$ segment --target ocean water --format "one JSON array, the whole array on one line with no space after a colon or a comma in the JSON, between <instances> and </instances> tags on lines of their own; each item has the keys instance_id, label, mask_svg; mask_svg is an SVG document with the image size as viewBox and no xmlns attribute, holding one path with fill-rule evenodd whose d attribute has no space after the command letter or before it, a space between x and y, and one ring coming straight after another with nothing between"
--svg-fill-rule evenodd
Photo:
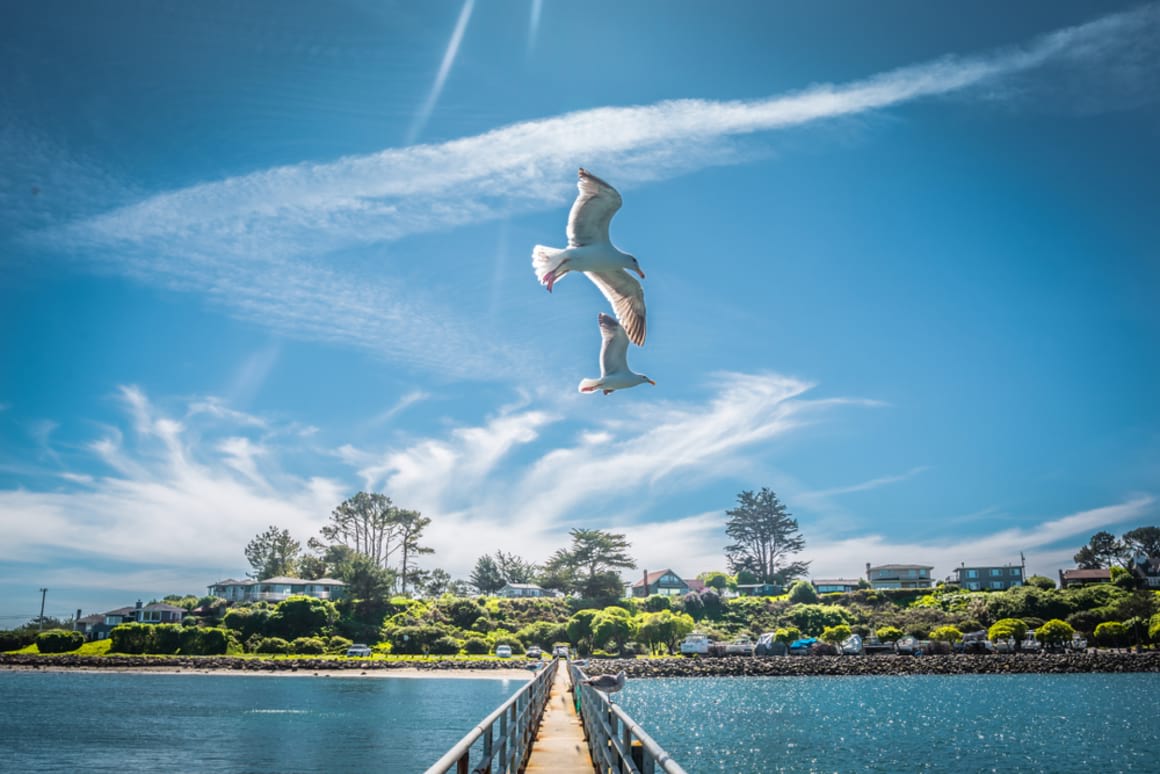
<instances>
[{"instance_id":1,"label":"ocean water","mask_svg":"<svg viewBox=\"0 0 1160 774\"><path fill-rule=\"evenodd\" d=\"M1160 674L1083 674L1079 675L1020 675L845 677L676 678L631 681L615 700L689 772L1053 772L1160 772Z\"/></svg>"},{"instance_id":2,"label":"ocean water","mask_svg":"<svg viewBox=\"0 0 1160 774\"><path fill-rule=\"evenodd\" d=\"M0 671L0 772L201 772L244 773L421 772L454 745L482 719L525 684L525 680L375 677L256 676L180 673L152 674Z\"/></svg>"}]
</instances>

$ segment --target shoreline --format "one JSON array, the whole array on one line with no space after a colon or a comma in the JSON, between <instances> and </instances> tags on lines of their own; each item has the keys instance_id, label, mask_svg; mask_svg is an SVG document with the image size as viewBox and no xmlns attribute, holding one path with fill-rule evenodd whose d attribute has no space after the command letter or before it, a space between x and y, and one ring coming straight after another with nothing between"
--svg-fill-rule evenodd
<instances>
[{"instance_id":1,"label":"shoreline","mask_svg":"<svg viewBox=\"0 0 1160 774\"><path fill-rule=\"evenodd\" d=\"M622 669L632 678L756 676L857 676L994 674L1160 673L1160 650L1141 653L1101 651L1083 653L1047 654L928 655L919 657L895 655L853 656L736 656L712 658L606 659L590 660L585 670L589 675L613 674ZM262 660L222 656L101 656L0 654L0 671L69 671L165 674L220 674L289 676L496 679L530 680L533 675L522 663L441 660L428 662L356 661L329 661L303 658Z\"/></svg>"},{"instance_id":2,"label":"shoreline","mask_svg":"<svg viewBox=\"0 0 1160 774\"><path fill-rule=\"evenodd\" d=\"M263 660L210 656L193 657L171 656L90 656L11 654L0 654L0 671L39 672L70 672L140 674L272 676L397 678L410 679L444 678L459 679L529 680L534 676L529 670L502 663L491 665L487 662L440 662L420 663L336 661L326 661L306 659Z\"/></svg>"}]
</instances>

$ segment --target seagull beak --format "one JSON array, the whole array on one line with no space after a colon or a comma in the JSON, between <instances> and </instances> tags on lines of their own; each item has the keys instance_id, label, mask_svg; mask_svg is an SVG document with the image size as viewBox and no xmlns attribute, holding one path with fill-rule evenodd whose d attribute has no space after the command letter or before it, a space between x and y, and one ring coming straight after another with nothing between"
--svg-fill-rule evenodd
<instances>
[{"instance_id":1,"label":"seagull beak","mask_svg":"<svg viewBox=\"0 0 1160 774\"><path fill-rule=\"evenodd\" d=\"M637 268L637 271L640 277L643 279L645 278L645 275L642 269Z\"/></svg>"},{"instance_id":2,"label":"seagull beak","mask_svg":"<svg viewBox=\"0 0 1160 774\"><path fill-rule=\"evenodd\" d=\"M651 385L656 386L656 382L650 378L646 377L645 376L645 380Z\"/></svg>"}]
</instances>

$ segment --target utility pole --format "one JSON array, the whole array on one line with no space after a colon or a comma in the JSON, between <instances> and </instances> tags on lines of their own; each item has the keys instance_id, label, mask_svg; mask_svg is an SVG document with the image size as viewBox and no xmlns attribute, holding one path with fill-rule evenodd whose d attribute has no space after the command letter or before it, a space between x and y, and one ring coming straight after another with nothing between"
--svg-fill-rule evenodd
<instances>
[{"instance_id":1,"label":"utility pole","mask_svg":"<svg viewBox=\"0 0 1160 774\"><path fill-rule=\"evenodd\" d=\"M38 631L43 630L45 600L48 589L46 588L40 588L39 590L42 595L42 600L39 619L38 620Z\"/></svg>"}]
</instances>

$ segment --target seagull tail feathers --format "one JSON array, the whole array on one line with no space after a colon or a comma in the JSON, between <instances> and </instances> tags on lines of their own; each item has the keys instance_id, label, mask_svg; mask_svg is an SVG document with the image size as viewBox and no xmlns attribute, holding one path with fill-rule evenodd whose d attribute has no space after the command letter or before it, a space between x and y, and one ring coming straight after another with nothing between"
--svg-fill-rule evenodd
<instances>
[{"instance_id":1,"label":"seagull tail feathers","mask_svg":"<svg viewBox=\"0 0 1160 774\"><path fill-rule=\"evenodd\" d=\"M593 392L601 385L601 379L585 378L581 380L578 388L580 392L585 393Z\"/></svg>"},{"instance_id":2,"label":"seagull tail feathers","mask_svg":"<svg viewBox=\"0 0 1160 774\"><path fill-rule=\"evenodd\" d=\"M540 283L548 286L549 290L557 279L556 272L563 260L562 255L566 250L540 245L535 245L532 251L532 266Z\"/></svg>"}]
</instances>

